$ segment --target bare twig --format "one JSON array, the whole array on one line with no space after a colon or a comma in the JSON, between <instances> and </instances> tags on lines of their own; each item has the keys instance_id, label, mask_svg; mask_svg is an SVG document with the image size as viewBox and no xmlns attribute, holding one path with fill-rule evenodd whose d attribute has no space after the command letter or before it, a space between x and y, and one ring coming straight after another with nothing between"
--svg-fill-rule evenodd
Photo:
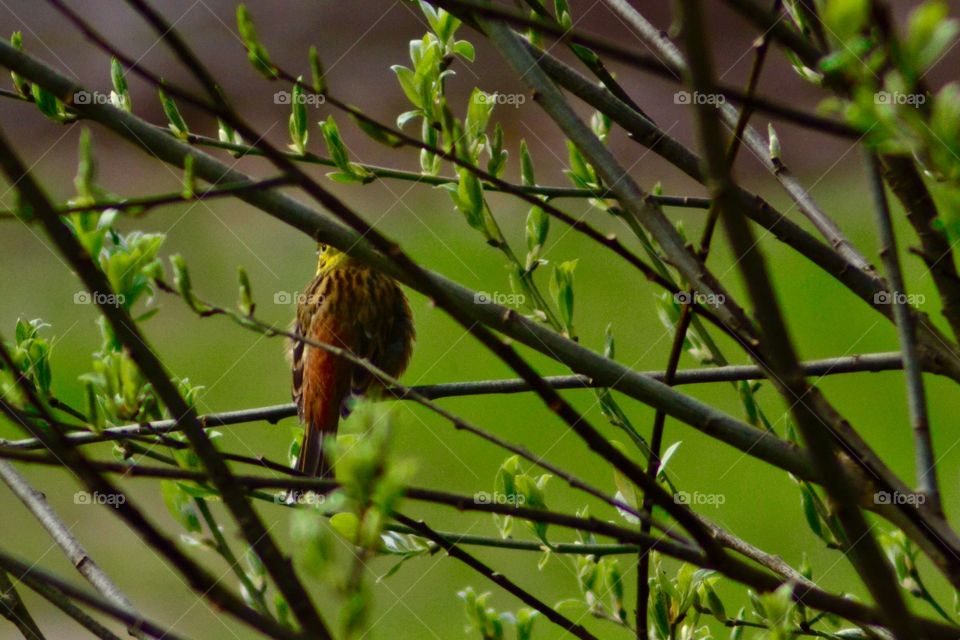
<instances>
[{"instance_id":1,"label":"bare twig","mask_svg":"<svg viewBox=\"0 0 960 640\"><path fill-rule=\"evenodd\" d=\"M100 593L117 606L126 610L135 615L139 615L128 598L112 580L88 554L86 550L71 532L70 529L49 504L41 493L32 487L22 475L11 465L4 461L0 461L0 478L23 503L46 530L81 575Z\"/></svg>"},{"instance_id":2,"label":"bare twig","mask_svg":"<svg viewBox=\"0 0 960 640\"><path fill-rule=\"evenodd\" d=\"M117 337L127 348L172 414L179 416L194 450L207 468L250 543L262 558L282 593L302 595L303 601L290 603L293 610L300 612L306 628L320 636L324 628L311 603L287 561L283 558L241 490L233 485L230 471L196 420L196 414L182 399L177 389L125 310L105 302L100 307ZM106 293L113 291L106 278L93 263L88 253L65 225L31 175L4 138L0 136L0 165L11 183L15 184L65 258L74 268L90 291ZM289 637L294 635L281 625L254 612L223 588L204 570L179 551L173 542L156 529L129 500L123 500L116 511L169 561L187 577L192 587L249 624L278 637ZM48 432L38 430L31 434L39 438L84 480L90 490L107 496L121 494L87 465L85 459L65 441L59 431ZM17 370L6 348L0 345L0 352L10 370ZM35 399L33 403L41 413L46 413L42 403ZM33 391L21 385L30 398Z\"/></svg>"},{"instance_id":3,"label":"bare twig","mask_svg":"<svg viewBox=\"0 0 960 640\"><path fill-rule=\"evenodd\" d=\"M463 550L454 542L442 537L423 521L410 518L394 512L393 517L403 524L418 532L422 536L432 541L443 548L450 556L462 562L495 584L516 597L526 605L540 612L547 619L564 629L570 634L576 637L587 640L597 640L595 636L588 631L581 625L571 620L552 607L521 587L501 573L492 569L476 558Z\"/></svg>"},{"instance_id":4,"label":"bare twig","mask_svg":"<svg viewBox=\"0 0 960 640\"><path fill-rule=\"evenodd\" d=\"M25 640L45 640L45 636L37 625L29 611L26 607L6 571L0 569L0 616L4 617L19 630Z\"/></svg>"},{"instance_id":5,"label":"bare twig","mask_svg":"<svg viewBox=\"0 0 960 640\"><path fill-rule=\"evenodd\" d=\"M435 0L434 4L461 15L466 14L498 19L510 24L531 28L554 37L563 42L580 44L654 74L668 81L679 83L682 75L673 65L659 57L631 50L608 38L585 33L576 29L567 29L548 21L533 18L502 6L477 0ZM862 134L842 122L821 117L760 96L750 96L734 86L721 86L717 89L730 100L758 111L762 111L802 126L840 137L856 139Z\"/></svg>"},{"instance_id":6,"label":"bare twig","mask_svg":"<svg viewBox=\"0 0 960 640\"><path fill-rule=\"evenodd\" d=\"M744 218L737 209L728 167L724 155L718 113L712 105L698 103L695 108L697 126L712 187L711 192L724 218L725 228L756 310L767 344L769 361L761 363L771 371L771 379L791 406L791 411L811 453L814 463L824 476L833 479L825 487L837 504L836 513L851 543L848 554L867 587L881 607L887 625L899 640L915 637L915 631L895 577L858 506L858 497L848 474L836 456L837 442L827 420L820 417L826 402L817 389L808 385L804 379L784 323L764 262ZM709 94L713 85L713 70L702 20L703 8L699 0L681 0L683 32L690 63L689 73L693 90Z\"/></svg>"},{"instance_id":7,"label":"bare twig","mask_svg":"<svg viewBox=\"0 0 960 640\"><path fill-rule=\"evenodd\" d=\"M944 230L936 225L941 220L936 204L911 158L889 154L881 157L884 178L905 209L907 219L914 228L921 245L919 254L931 275L943 305L943 313L956 339L960 340L960 281L951 242Z\"/></svg>"},{"instance_id":8,"label":"bare twig","mask_svg":"<svg viewBox=\"0 0 960 640\"><path fill-rule=\"evenodd\" d=\"M511 515L520 518L603 535L624 542L645 546L651 543L651 538L644 536L637 530L629 529L595 518L584 518L551 511L506 504L479 502L473 497L435 490L409 487L404 493L408 499L444 505L463 510ZM667 540L654 539L654 549L677 559L717 570L732 579L762 592L773 591L784 584L784 580L728 557L714 558L705 556L695 548ZM803 586L796 589L795 596L809 607L835 613L856 622L867 624L878 624L882 621L880 612L841 595L831 594L794 577L788 577L787 582ZM130 477L180 479L196 481L207 480L205 473L174 468L131 465L114 462L91 462L99 471L123 474ZM336 481L316 478L279 478L248 476L235 476L243 489L250 490L267 488L309 490L325 493L338 486ZM923 631L938 640L956 640L957 628L919 617L916 622ZM25 461L41 464L58 465L56 461L44 456ZM448 533L443 535L455 542L460 534ZM778 558L770 557L771 564L782 563ZM266 498L272 502L279 505L276 499ZM708 526L712 533L716 526Z\"/></svg>"},{"instance_id":9,"label":"bare twig","mask_svg":"<svg viewBox=\"0 0 960 640\"><path fill-rule=\"evenodd\" d=\"M893 290L891 302L896 320L899 340L903 354L904 372L906 380L908 407L915 440L915 460L918 489L926 495L935 511L943 513L938 482L926 403L926 395L916 347L916 327L908 306L906 288L901 268L889 208L878 159L871 152L866 155L868 177L874 198L880 245L880 254Z\"/></svg>"},{"instance_id":10,"label":"bare twig","mask_svg":"<svg viewBox=\"0 0 960 640\"><path fill-rule=\"evenodd\" d=\"M854 267L870 273L874 268L850 242L836 224L824 213L802 185L793 177L782 163L770 157L765 140L748 124L743 129L744 140L764 166L775 175L794 201L798 209L804 214L839 253ZM668 60L683 76L688 72L687 63L679 49L670 41L662 31L657 29L625 0L606 0L607 4L641 36L645 42ZM719 108L725 122L732 128L736 126L739 118L736 108L723 102Z\"/></svg>"},{"instance_id":11,"label":"bare twig","mask_svg":"<svg viewBox=\"0 0 960 640\"><path fill-rule=\"evenodd\" d=\"M195 201L235 196L240 192L253 189L269 189L283 186L288 181L283 176L261 180L256 182L233 185L223 185L196 192L188 197L181 192L141 197L133 197L114 201L93 203L93 204L62 207L57 209L58 214L65 215L88 211L104 211L114 209L122 211L138 210L137 215L141 215L150 209L164 205L188 203ZM9 218L18 218L17 212L11 211L0 211L0 219ZM74 417L82 417L73 412Z\"/></svg>"},{"instance_id":12,"label":"bare twig","mask_svg":"<svg viewBox=\"0 0 960 640\"><path fill-rule=\"evenodd\" d=\"M138 630L150 637L165 640L185 640L184 637L145 618L100 596L77 587L40 567L26 563L0 550L0 568L7 572L62 610L99 637L108 640L118 640L117 636L104 627L71 603L69 599L81 602L125 624L130 628Z\"/></svg>"},{"instance_id":13,"label":"bare twig","mask_svg":"<svg viewBox=\"0 0 960 640\"><path fill-rule=\"evenodd\" d=\"M822 377L863 372L898 371L902 369L902 356L897 352L865 354L807 361L801 364L805 376ZM497 379L463 382L454 382L408 387L414 392L429 400L456 397L495 394L530 393L530 385L521 379ZM176 432L181 430L178 420L166 419L154 421L106 428L99 432L75 432L66 434L67 440L76 446L92 443ZM296 415L296 405L289 403L206 414L197 417L205 429L262 421L273 424ZM722 367L678 370L674 378L674 386L765 379L765 373L757 365L730 365ZM602 386L583 375L545 376L544 380L556 390L597 388ZM36 438L18 440L0 440L0 449L40 449L44 446ZM664 371L643 371L638 373L656 380L664 380ZM387 388L388 393L399 399L406 398L404 390Z\"/></svg>"}]
</instances>

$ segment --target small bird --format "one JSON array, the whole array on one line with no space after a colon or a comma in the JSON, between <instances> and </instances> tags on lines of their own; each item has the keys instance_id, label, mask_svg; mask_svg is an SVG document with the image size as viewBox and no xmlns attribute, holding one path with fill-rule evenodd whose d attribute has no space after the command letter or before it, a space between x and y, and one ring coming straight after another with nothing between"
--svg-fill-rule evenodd
<instances>
[{"instance_id":1,"label":"small bird","mask_svg":"<svg viewBox=\"0 0 960 640\"><path fill-rule=\"evenodd\" d=\"M314 341L330 344L365 359L394 378L399 377L408 365L415 336L412 316L406 296L394 280L333 247L320 243L316 276L298 300L295 333ZM305 430L296 469L306 475L328 478L333 476L333 462L323 448L325 437L335 436L340 418L348 414L351 400L358 396L376 396L383 392L382 384L371 373L343 358L299 340L294 340L291 348L293 377L292 394Z\"/></svg>"}]
</instances>

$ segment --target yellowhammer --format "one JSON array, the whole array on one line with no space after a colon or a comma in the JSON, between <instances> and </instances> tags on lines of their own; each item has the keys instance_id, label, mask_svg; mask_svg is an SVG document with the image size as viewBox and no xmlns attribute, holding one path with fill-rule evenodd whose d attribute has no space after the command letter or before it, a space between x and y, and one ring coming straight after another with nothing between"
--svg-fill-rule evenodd
<instances>
[{"instance_id":1,"label":"yellowhammer","mask_svg":"<svg viewBox=\"0 0 960 640\"><path fill-rule=\"evenodd\" d=\"M295 334L338 347L367 360L393 377L399 377L409 363L415 334L411 312L405 295L394 280L328 245L320 244L317 274L298 301ZM323 450L324 438L336 435L340 417L348 412L347 402L354 396L380 393L382 386L369 372L345 359L300 341L294 341L292 348L293 385L292 392L305 433L297 464L297 470L312 476L331 477L334 462Z\"/></svg>"}]
</instances>

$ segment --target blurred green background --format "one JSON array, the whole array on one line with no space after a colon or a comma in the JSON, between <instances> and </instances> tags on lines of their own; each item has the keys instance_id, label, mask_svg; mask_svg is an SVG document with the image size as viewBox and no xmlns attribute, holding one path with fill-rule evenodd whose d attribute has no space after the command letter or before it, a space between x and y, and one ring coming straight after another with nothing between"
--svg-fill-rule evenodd
<instances>
[{"instance_id":1,"label":"blurred green background","mask_svg":"<svg viewBox=\"0 0 960 640\"><path fill-rule=\"evenodd\" d=\"M300 291L314 273L315 249L308 238L242 203L220 200L164 208L118 226L168 234L162 255L181 253L191 268L195 289L206 299L229 306L236 298L235 269L241 264L249 271L261 318L282 324L292 321L293 306L275 302L278 293ZM283 67L305 72L307 44L316 43L328 64L333 92L389 121L406 107L388 65L407 63L406 42L425 30L415 11L400 3L291 3L284 12L271 11L269 2L249 3L266 46ZM684 442L671 463L674 482L684 490L724 494L724 505L702 507L704 514L745 539L799 566L805 555L824 589L864 593L841 554L824 549L803 521L797 487L785 476L670 419L665 443ZM161 312L143 328L171 373L205 387L198 409L208 412L288 402L290 377L283 340L252 334L221 318L199 319L173 297L157 294ZM104 507L74 504L78 484L64 471L18 465L142 611L190 638L250 638L251 631L211 609ZM44 318L54 345L54 392L69 403L82 404L78 376L88 371L99 340L93 307L73 303L80 286L37 228L6 220L0 224L0 334L10 339L16 319ZM400 181L345 188L323 179L323 167L307 169L427 266L476 290L510 292L502 258L469 229L444 192ZM611 254L554 222L545 258L555 263L577 257L575 319L581 344L600 351L608 323L617 338L617 359L639 371L664 368L671 338L656 316L654 287ZM800 355L808 359L897 349L894 327L774 238L760 238ZM395 575L377 584L368 638L462 638L465 621L456 592L467 585L495 592L491 602L502 610L520 605L456 561L437 556L410 561ZM494 474L506 454L407 402L397 412L397 455L416 462L415 484L466 493L492 490ZM866 255L876 260L877 247L858 149L779 123L786 161ZM228 94L277 143L285 144L287 107L272 104L273 87L249 69L233 31L232 2L212 2L202 6L171 2L163 9L224 79ZM611 471L531 395L442 400L445 407L613 492ZM901 373L842 375L817 381L828 397L902 478L912 479L912 449ZM509 371L418 293L409 293L419 336L406 385L512 376ZM79 129L47 122L32 106L1 101L0 126L60 202L71 196ZM43 6L21 0L1 9L4 33L22 28L28 50L100 90L109 86L108 63ZM102 186L127 196L178 190L180 174L93 127ZM506 176L517 180L516 151L521 136L529 141L542 184L563 184L564 141L530 100L518 108L498 108L512 153ZM475 554L549 602L576 596L573 560L556 556L540 571L538 555L473 548ZM0 490L2 548L79 582L69 563L14 496ZM957 395L945 381L928 375L931 420L947 512L960 506L955 487L960 451L950 420ZM186 78L148 31L118 3L90 13L130 53L172 78ZM260 423L223 428L223 450L283 461L296 420ZM620 68L624 84L670 135L690 142L689 113L671 102L672 86ZM611 145L644 188L662 181L664 192L703 195L701 190L616 132ZM479 45L477 65L457 67L450 94L463 98L475 84L488 91L521 90L495 52ZM750 30L719 10L714 17L725 38L717 55L733 83L741 83L749 66ZM410 503L404 509L441 529L496 535L491 517ZM376 148L342 118L337 118L356 161L414 169L415 154ZM821 97L784 72L783 60L775 59L760 89L812 109ZM742 151L737 178L799 221L800 217L747 151ZM936 294L919 258L904 255L908 291L926 295L922 309L942 325ZM49 637L77 637L77 628L23 587L19 589ZM178 532L152 481L133 479L124 485L169 532ZM521 246L526 206L496 194L489 201L515 246ZM616 514L555 481L547 494L550 507L571 513L587 503L595 515L618 519ZM563 201L564 208L639 249L626 228L580 201ZM684 391L736 416L741 410L731 385L685 387ZM709 264L739 298L746 300L721 233ZM624 439L605 423L590 391L570 391L564 395L610 438ZM604 10L585 14L583 28L630 39L623 27ZM159 124L162 120L150 90L133 79L135 113ZM289 539L289 510L257 505L274 536ZM759 395L779 434L784 432L783 404L766 384ZM704 211L670 209L667 216L683 222L689 238L699 237ZM647 406L621 398L631 420L647 434L654 414ZM214 553L190 550L234 588L235 581ZM745 591L722 583L729 613L747 605ZM338 605L331 592L312 582L316 600L331 619ZM192 130L215 136L215 122L184 108ZM636 576L633 557L621 558L631 613ZM604 621L584 621L602 637L627 638L629 633ZM567 373L558 365L521 347L542 374ZM252 175L271 175L265 162L244 158L236 166ZM395 563L388 557L370 562L371 583ZM916 241L897 210L901 250ZM541 619L536 638L561 638L561 631ZM727 341L719 341L735 364L749 361ZM947 606L953 595L934 578L930 585ZM650 12L666 29L670 18L658 2ZM12 425L0 423L0 438L23 437ZM553 529L552 540L573 541L572 532ZM322 153L319 130L313 128L310 149ZM231 541L237 542L228 518L217 508ZM0 625L0 638L17 637L10 625ZM320 120L333 111L320 106L310 119ZM109 459L109 444L90 451ZM12 193L4 186L3 206L12 206ZM762 129L768 120L760 114L752 122ZM460 37L479 40L464 27ZM686 354L681 366L697 366Z\"/></svg>"}]
</instances>

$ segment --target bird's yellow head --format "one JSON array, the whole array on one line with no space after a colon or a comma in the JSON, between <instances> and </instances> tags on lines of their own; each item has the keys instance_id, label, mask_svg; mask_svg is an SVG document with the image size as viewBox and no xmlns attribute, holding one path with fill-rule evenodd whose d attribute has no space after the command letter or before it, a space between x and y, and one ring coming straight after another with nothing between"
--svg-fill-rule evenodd
<instances>
[{"instance_id":1,"label":"bird's yellow head","mask_svg":"<svg viewBox=\"0 0 960 640\"><path fill-rule=\"evenodd\" d=\"M323 243L318 243L318 252L317 275L325 273L341 264L348 258L347 254L340 251L334 247Z\"/></svg>"}]
</instances>

